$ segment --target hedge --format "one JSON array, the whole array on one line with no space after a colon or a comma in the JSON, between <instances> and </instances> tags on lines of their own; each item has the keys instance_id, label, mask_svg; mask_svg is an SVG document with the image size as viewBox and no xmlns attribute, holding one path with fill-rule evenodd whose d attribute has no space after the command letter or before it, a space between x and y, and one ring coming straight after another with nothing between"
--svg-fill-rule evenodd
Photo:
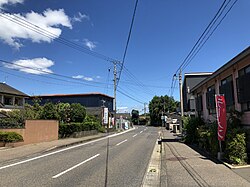
<instances>
[{"instance_id":1,"label":"hedge","mask_svg":"<svg viewBox=\"0 0 250 187\"><path fill-rule=\"evenodd\" d=\"M0 142L6 142L4 143L11 142L16 142L23 141L23 137L19 134L15 132L0 132Z\"/></svg>"}]
</instances>

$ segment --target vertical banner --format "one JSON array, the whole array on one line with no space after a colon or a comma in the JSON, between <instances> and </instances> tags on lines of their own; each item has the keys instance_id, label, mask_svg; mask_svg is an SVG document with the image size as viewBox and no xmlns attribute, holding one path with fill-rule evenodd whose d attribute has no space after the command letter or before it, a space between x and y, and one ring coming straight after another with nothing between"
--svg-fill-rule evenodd
<instances>
[{"instance_id":1,"label":"vertical banner","mask_svg":"<svg viewBox=\"0 0 250 187\"><path fill-rule=\"evenodd\" d=\"M225 99L224 95L215 95L216 107L217 116L218 126L218 140L220 141L224 141L225 139L226 131L227 127L226 114L226 106Z\"/></svg>"},{"instance_id":2,"label":"vertical banner","mask_svg":"<svg viewBox=\"0 0 250 187\"><path fill-rule=\"evenodd\" d=\"M106 126L108 123L108 108L104 108L103 122Z\"/></svg>"}]
</instances>

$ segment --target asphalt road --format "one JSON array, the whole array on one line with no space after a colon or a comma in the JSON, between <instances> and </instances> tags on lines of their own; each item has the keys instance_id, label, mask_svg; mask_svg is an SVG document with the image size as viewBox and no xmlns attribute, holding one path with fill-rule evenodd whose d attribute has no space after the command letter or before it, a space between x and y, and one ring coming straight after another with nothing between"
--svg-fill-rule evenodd
<instances>
[{"instance_id":1,"label":"asphalt road","mask_svg":"<svg viewBox=\"0 0 250 187\"><path fill-rule=\"evenodd\" d=\"M81 186L96 187L105 185L106 158L107 144L107 138L102 138L102 139L74 146L64 149L56 150L56 151L32 156L28 159L22 160L17 160L0 165L0 186L27 186L31 187L46 186ZM109 138L109 150L107 186L126 187L140 186L141 184L151 156L155 144L158 136L158 128L154 127L140 127L139 125L138 129L133 130L118 136L113 136Z\"/></svg>"}]
</instances>

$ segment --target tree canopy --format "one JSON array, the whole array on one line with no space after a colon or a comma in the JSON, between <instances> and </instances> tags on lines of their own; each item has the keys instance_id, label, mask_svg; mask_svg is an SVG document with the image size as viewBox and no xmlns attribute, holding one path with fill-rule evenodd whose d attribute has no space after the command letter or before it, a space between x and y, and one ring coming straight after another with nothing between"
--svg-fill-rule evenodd
<instances>
[{"instance_id":1,"label":"tree canopy","mask_svg":"<svg viewBox=\"0 0 250 187\"><path fill-rule=\"evenodd\" d=\"M179 103L178 101L175 101L173 97L170 97L166 95L164 96L154 96L152 100L150 101L149 105L149 109L151 121L151 124L155 125L159 125L162 123L161 118L162 114L165 115L169 112L169 113L174 112L175 112L177 107L178 107Z\"/></svg>"}]
</instances>

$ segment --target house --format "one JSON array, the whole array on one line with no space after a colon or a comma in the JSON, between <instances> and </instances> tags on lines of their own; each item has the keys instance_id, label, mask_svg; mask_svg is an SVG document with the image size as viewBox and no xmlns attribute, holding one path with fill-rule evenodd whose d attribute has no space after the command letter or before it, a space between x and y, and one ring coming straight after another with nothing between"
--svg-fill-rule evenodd
<instances>
[{"instance_id":1,"label":"house","mask_svg":"<svg viewBox=\"0 0 250 187\"><path fill-rule=\"evenodd\" d=\"M206 72L208 73L185 73L184 78L182 91L183 97L183 104L184 114L187 115L195 115L195 99L191 92L191 88L192 89L199 83L208 77L213 73L209 72Z\"/></svg>"},{"instance_id":2,"label":"house","mask_svg":"<svg viewBox=\"0 0 250 187\"><path fill-rule=\"evenodd\" d=\"M211 75L202 81L191 90L191 93L195 96L196 102L196 116L200 116L206 121L212 122L216 120L216 115L215 94L222 94L225 96L226 106L227 115L229 115L230 111L235 110L242 112L243 114L241 118L241 126L246 129L250 129L250 47L249 47L243 51L235 57L221 67L217 70ZM247 141L247 145L248 153L250 156L250 137L248 134Z\"/></svg>"},{"instance_id":3,"label":"house","mask_svg":"<svg viewBox=\"0 0 250 187\"><path fill-rule=\"evenodd\" d=\"M86 107L86 112L97 117L101 117L102 115L102 111L103 107L107 107L109 110L109 112L113 113L113 102L114 98L110 96L100 93L88 93L84 94L61 94L45 95L31 96L27 101L25 101L32 105L34 99L40 99L41 101L40 105L44 105L47 102L51 102L55 104L60 102L65 103L79 103L84 106Z\"/></svg>"},{"instance_id":4,"label":"house","mask_svg":"<svg viewBox=\"0 0 250 187\"><path fill-rule=\"evenodd\" d=\"M196 114L202 117L206 120L212 121L216 120L215 94L224 94L226 102L227 114L231 110L235 110L243 112L242 121L242 125L248 128L250 128L250 80L250 46L242 52L228 62L213 73L213 74L202 81L191 90L196 99Z\"/></svg>"},{"instance_id":5,"label":"house","mask_svg":"<svg viewBox=\"0 0 250 187\"><path fill-rule=\"evenodd\" d=\"M25 99L29 97L28 95L12 87L5 83L0 83L0 111L5 110L5 111L13 109L20 109L24 107Z\"/></svg>"}]
</instances>

